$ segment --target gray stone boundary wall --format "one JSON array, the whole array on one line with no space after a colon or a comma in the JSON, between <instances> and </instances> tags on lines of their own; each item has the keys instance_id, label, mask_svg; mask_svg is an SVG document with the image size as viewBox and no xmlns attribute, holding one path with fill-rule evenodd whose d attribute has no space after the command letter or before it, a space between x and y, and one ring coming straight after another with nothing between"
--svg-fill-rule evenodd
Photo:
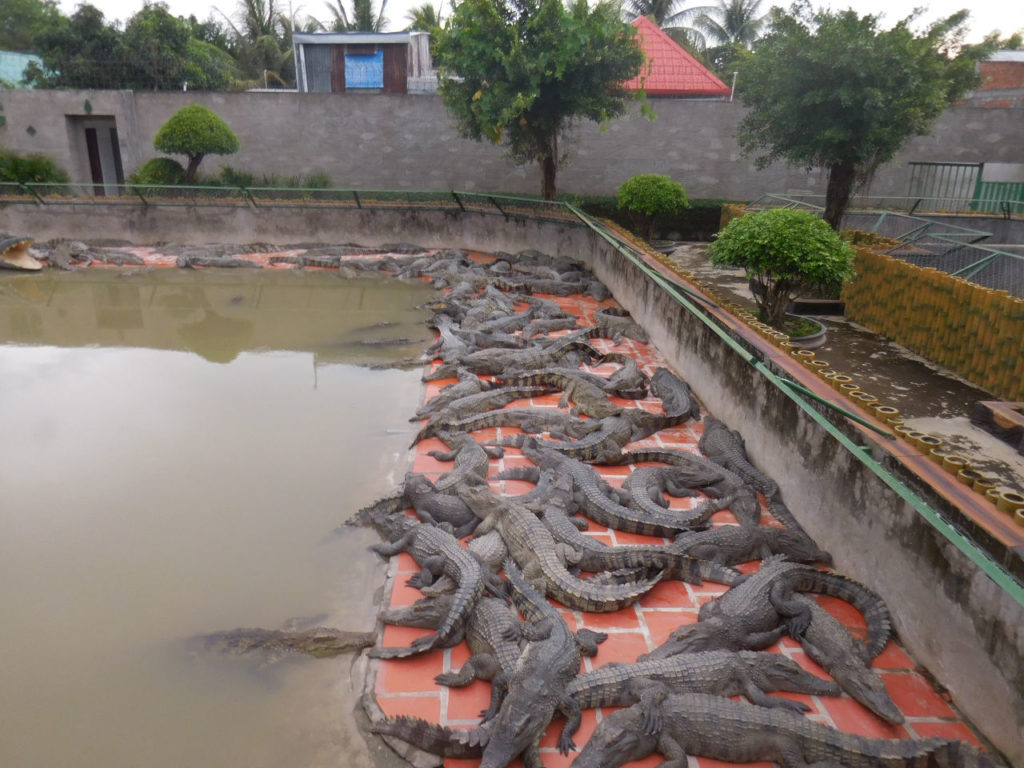
<instances>
[{"instance_id":1,"label":"gray stone boundary wall","mask_svg":"<svg viewBox=\"0 0 1024 768\"><path fill-rule=\"evenodd\" d=\"M158 242L359 242L369 246L402 239L430 247L458 247L484 251L534 249L581 258L648 331L652 341L713 414L743 433L751 460L779 483L787 505L819 544L834 555L836 569L877 591L888 601L901 642L949 691L955 704L1016 767L1024 764L1024 608L990 579L802 409L600 237L581 225L511 219L474 213L397 211L173 208L131 208L108 205L51 208L26 204L0 206L0 230L28 233L41 240L59 236L87 239L124 238L139 244ZM914 489L939 510L945 504L926 488Z\"/></svg>"},{"instance_id":2,"label":"gray stone boundary wall","mask_svg":"<svg viewBox=\"0 0 1024 768\"><path fill-rule=\"evenodd\" d=\"M540 180L536 166L517 167L504 157L501 147L460 139L438 95L405 95L12 90L0 92L6 125L0 128L0 145L19 152L43 152L55 158L77 182L91 180L81 124L85 118L114 117L126 176L158 153L151 146L157 130L175 111L190 103L203 103L225 119L240 138L240 153L226 157L210 156L203 161L201 172L211 173L224 164L259 175L302 176L315 171L326 171L333 187L367 189L434 189L539 194ZM733 135L745 111L738 102L673 99L649 99L657 119L648 120L635 105L627 115L608 124L604 130L590 122L579 123L573 141L562 144L570 159L558 175L558 191L585 194L614 194L621 182L638 173L663 173L682 183L691 197L751 200L765 193L824 194L825 173L777 164L759 172L740 152ZM865 195L906 196L910 161L1019 163L1024 142L1024 109L981 109L966 103L942 114L930 136L913 139L894 161L880 169Z\"/></svg>"}]
</instances>

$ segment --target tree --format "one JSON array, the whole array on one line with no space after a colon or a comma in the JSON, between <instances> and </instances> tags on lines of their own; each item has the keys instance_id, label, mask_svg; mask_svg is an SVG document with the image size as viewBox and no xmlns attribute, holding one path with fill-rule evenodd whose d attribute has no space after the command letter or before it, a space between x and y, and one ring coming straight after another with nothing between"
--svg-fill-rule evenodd
<instances>
[{"instance_id":1,"label":"tree","mask_svg":"<svg viewBox=\"0 0 1024 768\"><path fill-rule=\"evenodd\" d=\"M290 19L273 0L239 0L236 12L237 24L221 12L231 31L231 45L229 49L243 78L253 82L266 83L270 79L283 84L294 83L294 65L292 51Z\"/></svg>"},{"instance_id":2,"label":"tree","mask_svg":"<svg viewBox=\"0 0 1024 768\"><path fill-rule=\"evenodd\" d=\"M854 250L825 222L809 211L793 209L773 209L744 215L732 220L708 247L711 264L737 266L745 268L763 322L777 328L782 327L789 301L809 287L834 287L853 276Z\"/></svg>"},{"instance_id":3,"label":"tree","mask_svg":"<svg viewBox=\"0 0 1024 768\"><path fill-rule=\"evenodd\" d=\"M25 77L34 86L45 87L97 89L115 89L123 87L126 72L129 66L125 53L121 34L116 27L106 23L103 13L92 5L82 3L70 18L60 17L53 27L40 32L35 37L36 51L44 63L42 69L30 63Z\"/></svg>"},{"instance_id":4,"label":"tree","mask_svg":"<svg viewBox=\"0 0 1024 768\"><path fill-rule=\"evenodd\" d=\"M805 5L789 13L773 11L770 29L751 56L740 65L741 99L750 110L738 126L737 140L746 153L759 153L755 161L760 169L781 158L799 166L828 169L825 220L837 230L856 184L866 181L881 164L890 161L911 136L924 135L943 110L978 82L974 63L989 54L991 43L969 46L960 43L967 14L966 10L934 23L919 36L910 29L914 14L887 30L878 30L878 18L848 10L841 12L820 11L811 15Z\"/></svg>"},{"instance_id":5,"label":"tree","mask_svg":"<svg viewBox=\"0 0 1024 768\"><path fill-rule=\"evenodd\" d=\"M374 10L373 0L352 0L352 6L351 11L345 7L345 0L335 0L334 4L328 4L328 8L334 17L330 27L331 31L342 32L384 32L388 25L385 15L387 0L381 0L379 11Z\"/></svg>"},{"instance_id":6,"label":"tree","mask_svg":"<svg viewBox=\"0 0 1024 768\"><path fill-rule=\"evenodd\" d=\"M554 198L557 169L565 159L558 145L572 126L581 119L604 123L624 112L630 95L621 85L639 72L644 56L635 41L636 30L619 18L617 4L603 0L590 9L585 0L575 0L568 8L559 0L463 0L457 6L436 48L443 99L463 136L479 141L486 138L496 144L504 143L512 160L521 165L538 161L541 168L541 193L546 200Z\"/></svg>"},{"instance_id":7,"label":"tree","mask_svg":"<svg viewBox=\"0 0 1024 768\"><path fill-rule=\"evenodd\" d=\"M411 30L429 32L432 36L436 36L440 31L443 25L443 19L440 11L440 7L436 7L430 2L426 2L418 6L413 8L407 13L406 18L410 23L408 28Z\"/></svg>"},{"instance_id":8,"label":"tree","mask_svg":"<svg viewBox=\"0 0 1024 768\"><path fill-rule=\"evenodd\" d=\"M187 78L185 74L185 63L192 32L187 21L171 16L164 3L148 3L128 21L122 38L128 60L133 64L135 71L130 87L156 90L181 89Z\"/></svg>"},{"instance_id":9,"label":"tree","mask_svg":"<svg viewBox=\"0 0 1024 768\"><path fill-rule=\"evenodd\" d=\"M37 53L36 36L66 20L62 15L55 0L4 0L3 11L0 15L0 50L28 53Z\"/></svg>"},{"instance_id":10,"label":"tree","mask_svg":"<svg viewBox=\"0 0 1024 768\"><path fill-rule=\"evenodd\" d=\"M676 20L689 24L690 33L696 37L701 48L706 49L727 46L731 48L737 46L748 49L757 41L767 22L768 15L761 13L762 0L717 0L715 4L690 7L676 14Z\"/></svg>"},{"instance_id":11,"label":"tree","mask_svg":"<svg viewBox=\"0 0 1024 768\"><path fill-rule=\"evenodd\" d=\"M642 237L649 240L655 218L661 215L674 215L690 205L683 185L666 176L657 174L639 174L630 178L619 187L617 193L617 207L627 212Z\"/></svg>"},{"instance_id":12,"label":"tree","mask_svg":"<svg viewBox=\"0 0 1024 768\"><path fill-rule=\"evenodd\" d=\"M182 154L187 156L189 161L181 183L188 184L194 182L197 170L202 159L209 154L231 154L239 150L239 140L227 124L211 110L201 104L193 104L182 108L171 117L158 131L153 143L156 150L169 154Z\"/></svg>"}]
</instances>

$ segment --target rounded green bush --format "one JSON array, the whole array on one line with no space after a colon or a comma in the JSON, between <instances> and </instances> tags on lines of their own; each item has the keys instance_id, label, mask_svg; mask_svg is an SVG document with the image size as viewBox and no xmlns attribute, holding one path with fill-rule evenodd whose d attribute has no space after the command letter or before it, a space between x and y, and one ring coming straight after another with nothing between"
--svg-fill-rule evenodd
<instances>
[{"instance_id":1,"label":"rounded green bush","mask_svg":"<svg viewBox=\"0 0 1024 768\"><path fill-rule=\"evenodd\" d=\"M129 176L128 181L133 184L170 185L178 184L182 179L185 173L184 167L177 161L172 158L164 157L156 157L147 161L134 173Z\"/></svg>"},{"instance_id":2,"label":"rounded green bush","mask_svg":"<svg viewBox=\"0 0 1024 768\"><path fill-rule=\"evenodd\" d=\"M200 104L193 104L182 108L171 117L158 131L153 142L154 147L159 151L169 154L184 154L190 159L182 181L191 184L194 180L199 164L207 154L231 154L238 151L240 144L238 138L225 121L208 108Z\"/></svg>"},{"instance_id":3,"label":"rounded green bush","mask_svg":"<svg viewBox=\"0 0 1024 768\"><path fill-rule=\"evenodd\" d=\"M628 212L651 217L663 214L672 215L687 207L689 202L683 185L663 175L655 174L640 174L630 178L619 187L617 200L619 208Z\"/></svg>"},{"instance_id":4,"label":"rounded green bush","mask_svg":"<svg viewBox=\"0 0 1024 768\"><path fill-rule=\"evenodd\" d=\"M811 287L838 286L853 276L854 250L823 220L809 211L793 209L773 209L747 214L732 220L708 247L711 264L737 266L745 269L764 321L775 327L781 326L790 299Z\"/></svg>"}]
</instances>

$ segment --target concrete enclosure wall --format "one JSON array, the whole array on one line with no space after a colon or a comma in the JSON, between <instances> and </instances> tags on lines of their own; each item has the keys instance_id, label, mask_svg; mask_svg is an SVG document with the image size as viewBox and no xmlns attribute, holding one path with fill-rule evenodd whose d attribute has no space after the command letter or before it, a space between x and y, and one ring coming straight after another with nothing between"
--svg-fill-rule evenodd
<instances>
[{"instance_id":1,"label":"concrete enclosure wall","mask_svg":"<svg viewBox=\"0 0 1024 768\"><path fill-rule=\"evenodd\" d=\"M175 111L190 103L203 103L227 121L242 141L240 153L227 157L211 156L204 160L200 171L211 172L223 164L262 175L297 176L324 170L335 187L370 189L450 189L538 194L541 182L536 167L517 167L504 157L501 148L460 139L438 95L135 92L127 91L5 91L0 98L8 124L0 128L0 145L19 152L43 152L55 158L78 181L90 181L89 166L74 127L74 117L114 117L126 175L157 154L151 143L158 129ZM824 173L776 164L760 172L741 154L733 136L745 109L737 102L651 99L657 117L651 122L636 108L604 129L590 122L578 124L573 140L564 144L570 158L557 178L560 192L613 194L621 183L636 173L662 173L682 182L691 196L749 200L767 192L824 194ZM981 109L963 105L949 110L937 121L931 136L914 138L899 156L879 171L866 194L903 196L908 192L909 161L1024 163L1024 109Z\"/></svg>"},{"instance_id":2,"label":"concrete enclosure wall","mask_svg":"<svg viewBox=\"0 0 1024 768\"><path fill-rule=\"evenodd\" d=\"M0 229L33 233L36 237L125 238L141 243L165 240L196 242L361 242L369 246L403 239L434 247L458 247L487 251L533 248L583 259L650 334L652 341L715 416L742 431L752 461L778 481L788 506L819 544L834 555L837 570L881 593L890 605L901 642L949 690L955 703L1016 766L1024 767L1024 633L1024 608L935 530L913 508L796 403L773 385L693 314L675 302L645 274L589 229L570 223L543 222L459 212L346 211L161 208L142 209L111 205L60 207L11 204L0 208ZM949 511L947 503L918 484L916 489L934 509ZM868 445L882 461L880 446Z\"/></svg>"}]
</instances>

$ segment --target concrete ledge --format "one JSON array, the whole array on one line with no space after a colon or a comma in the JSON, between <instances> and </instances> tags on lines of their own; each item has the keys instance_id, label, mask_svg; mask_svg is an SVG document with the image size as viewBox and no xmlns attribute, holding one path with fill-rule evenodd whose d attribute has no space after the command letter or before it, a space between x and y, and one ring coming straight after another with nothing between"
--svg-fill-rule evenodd
<instances>
[{"instance_id":1,"label":"concrete ledge","mask_svg":"<svg viewBox=\"0 0 1024 768\"><path fill-rule=\"evenodd\" d=\"M1014 765L1024 767L1024 664L1024 609L783 391L773 385L702 322L667 295L652 280L600 237L576 224L435 211L335 211L227 208L125 209L119 205L59 209L29 205L7 205L0 209L0 229L44 238L124 238L140 244L172 240L178 242L342 242L355 240L370 245L402 239L433 247L459 247L487 251L533 248L583 259L645 328L656 346L714 415L743 432L752 461L778 481L788 506L819 544L833 554L837 570L866 584L886 597L903 645L947 688L956 705ZM1002 553L1003 566L1020 574L1022 534L996 526L999 520L975 520L952 490L932 487L927 458L893 452L890 445L837 416L828 418L905 482L942 515L978 537L983 548ZM731 331L757 357L780 370L787 364L735 325Z\"/></svg>"}]
</instances>

